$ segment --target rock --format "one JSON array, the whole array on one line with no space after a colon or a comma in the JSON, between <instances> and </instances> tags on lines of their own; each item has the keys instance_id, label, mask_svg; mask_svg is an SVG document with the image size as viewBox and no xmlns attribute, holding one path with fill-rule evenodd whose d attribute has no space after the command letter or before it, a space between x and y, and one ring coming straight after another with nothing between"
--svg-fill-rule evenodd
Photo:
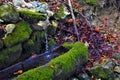
<instances>
[{"instance_id":1,"label":"rock","mask_svg":"<svg viewBox=\"0 0 120 80\"><path fill-rule=\"evenodd\" d=\"M47 3L37 2L39 1L34 1L30 3L33 5L36 12L43 12L43 13L47 12L48 8L48 4ZM36 5L37 5L37 6L36 7Z\"/></svg>"},{"instance_id":2,"label":"rock","mask_svg":"<svg viewBox=\"0 0 120 80\"><path fill-rule=\"evenodd\" d=\"M7 48L6 48L0 51L0 69L4 68L10 65L17 60L20 56L22 51L22 47L20 43L19 45L13 46L15 47Z\"/></svg>"},{"instance_id":3,"label":"rock","mask_svg":"<svg viewBox=\"0 0 120 80\"><path fill-rule=\"evenodd\" d=\"M54 18L57 20L63 19L68 15L71 13L66 12L66 7L63 5L61 5L58 10L54 15Z\"/></svg>"},{"instance_id":4,"label":"rock","mask_svg":"<svg viewBox=\"0 0 120 80\"><path fill-rule=\"evenodd\" d=\"M115 66L114 71L120 74L120 66Z\"/></svg>"},{"instance_id":5,"label":"rock","mask_svg":"<svg viewBox=\"0 0 120 80\"><path fill-rule=\"evenodd\" d=\"M50 24L49 20L47 19L44 21L40 21L36 24L39 26L43 27L43 30L47 29L47 28Z\"/></svg>"},{"instance_id":6,"label":"rock","mask_svg":"<svg viewBox=\"0 0 120 80\"><path fill-rule=\"evenodd\" d=\"M118 60L120 60L120 53L115 53L111 56L114 58Z\"/></svg>"},{"instance_id":7,"label":"rock","mask_svg":"<svg viewBox=\"0 0 120 80\"><path fill-rule=\"evenodd\" d=\"M114 74L114 70L115 64L112 60L108 59L106 59L106 61L98 65L91 68L90 71L94 76L96 78L100 78L109 80L109 79L113 78Z\"/></svg>"},{"instance_id":8,"label":"rock","mask_svg":"<svg viewBox=\"0 0 120 80\"><path fill-rule=\"evenodd\" d=\"M25 5L26 2L23 0L14 0L12 1L14 5L15 6L17 6L15 7Z\"/></svg>"},{"instance_id":9,"label":"rock","mask_svg":"<svg viewBox=\"0 0 120 80\"><path fill-rule=\"evenodd\" d=\"M19 19L19 15L16 11L14 7L6 4L7 5L4 5L0 6L0 19L1 19L5 22L10 22L8 23L12 22L10 23L16 23Z\"/></svg>"},{"instance_id":10,"label":"rock","mask_svg":"<svg viewBox=\"0 0 120 80\"><path fill-rule=\"evenodd\" d=\"M30 3L28 3L23 0L13 0L13 2L14 6L19 7L25 7L25 6L29 8L33 8L33 5Z\"/></svg>"},{"instance_id":11,"label":"rock","mask_svg":"<svg viewBox=\"0 0 120 80\"><path fill-rule=\"evenodd\" d=\"M8 24L8 26L7 24L5 28L7 32L6 35L6 36L11 33L12 33L15 28L15 24Z\"/></svg>"},{"instance_id":12,"label":"rock","mask_svg":"<svg viewBox=\"0 0 120 80\"><path fill-rule=\"evenodd\" d=\"M47 12L47 16L50 17L54 15L54 12L53 12L49 10L45 11Z\"/></svg>"}]
</instances>

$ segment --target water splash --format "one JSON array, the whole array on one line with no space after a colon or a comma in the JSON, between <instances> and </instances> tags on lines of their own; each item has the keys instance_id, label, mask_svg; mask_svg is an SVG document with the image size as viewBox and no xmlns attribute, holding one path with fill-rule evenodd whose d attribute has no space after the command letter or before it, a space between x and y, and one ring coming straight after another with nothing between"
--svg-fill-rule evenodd
<instances>
[{"instance_id":1,"label":"water splash","mask_svg":"<svg viewBox=\"0 0 120 80\"><path fill-rule=\"evenodd\" d=\"M77 37L78 42L80 38L79 37L78 29L77 28L75 18L73 11L72 4L71 6L71 2L72 1L68 0L68 2L70 9L73 21L73 24Z\"/></svg>"}]
</instances>

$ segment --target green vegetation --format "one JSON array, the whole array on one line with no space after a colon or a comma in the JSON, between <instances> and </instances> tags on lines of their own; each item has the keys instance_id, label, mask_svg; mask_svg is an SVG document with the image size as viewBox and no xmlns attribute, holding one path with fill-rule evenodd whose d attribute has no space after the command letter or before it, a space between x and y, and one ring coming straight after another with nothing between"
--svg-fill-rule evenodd
<instances>
[{"instance_id":1,"label":"green vegetation","mask_svg":"<svg viewBox=\"0 0 120 80\"><path fill-rule=\"evenodd\" d=\"M101 78L107 80L114 80L114 69L115 65L114 62L111 61L113 60L107 59L105 61L98 65L91 68L90 71L96 78ZM113 79L110 79L111 78Z\"/></svg>"},{"instance_id":2,"label":"green vegetation","mask_svg":"<svg viewBox=\"0 0 120 80\"><path fill-rule=\"evenodd\" d=\"M38 20L45 20L46 19L46 15L42 13L39 13L27 10L18 10L18 12L22 18L29 20L30 19L35 20L33 19Z\"/></svg>"},{"instance_id":3,"label":"green vegetation","mask_svg":"<svg viewBox=\"0 0 120 80\"><path fill-rule=\"evenodd\" d=\"M33 34L31 38L33 40L34 44L34 49L33 49L35 53L40 53L41 50L44 50L44 48L42 48L42 44L44 43L45 39L45 35L44 31L37 31L34 33Z\"/></svg>"},{"instance_id":4,"label":"green vegetation","mask_svg":"<svg viewBox=\"0 0 120 80\"><path fill-rule=\"evenodd\" d=\"M22 21L18 23L17 22L16 27L12 33L7 36L4 40L5 45L8 47L9 47L22 42L28 39L29 38L32 31L28 24L26 22Z\"/></svg>"},{"instance_id":5,"label":"green vegetation","mask_svg":"<svg viewBox=\"0 0 120 80\"><path fill-rule=\"evenodd\" d=\"M97 0L86 0L86 3L92 5L97 6L98 5Z\"/></svg>"},{"instance_id":6,"label":"green vegetation","mask_svg":"<svg viewBox=\"0 0 120 80\"><path fill-rule=\"evenodd\" d=\"M65 42L63 45L65 48L70 49L73 47L73 43Z\"/></svg>"},{"instance_id":7,"label":"green vegetation","mask_svg":"<svg viewBox=\"0 0 120 80\"><path fill-rule=\"evenodd\" d=\"M61 5L58 10L54 15L54 18L58 20L61 19L65 18L66 14L65 15L66 7L63 5Z\"/></svg>"},{"instance_id":8,"label":"green vegetation","mask_svg":"<svg viewBox=\"0 0 120 80\"><path fill-rule=\"evenodd\" d=\"M44 66L41 66L37 68L30 70L26 72L14 79L15 80L27 80L25 79L30 80L51 80L53 79L55 74L59 73L59 70L63 70L62 71L63 76L60 77L64 77L71 74L69 74L69 73L74 71L75 65L79 59L80 61L81 59L81 63L83 61L82 65L83 63L84 65L86 61L87 63L88 57L87 52L88 50L86 46L82 43L78 42L76 42L70 50L64 54L58 57L57 57L49 62L49 63ZM67 43L66 44L67 46Z\"/></svg>"},{"instance_id":9,"label":"green vegetation","mask_svg":"<svg viewBox=\"0 0 120 80\"><path fill-rule=\"evenodd\" d=\"M51 47L56 44L55 40L53 39L51 39L48 43L49 47Z\"/></svg>"},{"instance_id":10,"label":"green vegetation","mask_svg":"<svg viewBox=\"0 0 120 80\"><path fill-rule=\"evenodd\" d=\"M45 36L44 35L44 31L39 32L41 31L37 31L32 34L30 39L23 43L23 54L21 58L23 59L28 57L32 54L30 53L34 53L38 54L43 50L45 49L41 47L43 46L42 45L44 42Z\"/></svg>"},{"instance_id":11,"label":"green vegetation","mask_svg":"<svg viewBox=\"0 0 120 80\"><path fill-rule=\"evenodd\" d=\"M20 52L20 45L17 46L13 46L15 47L5 49L1 51L0 52L0 68L2 68L9 65L19 58L20 54L19 50Z\"/></svg>"},{"instance_id":12,"label":"green vegetation","mask_svg":"<svg viewBox=\"0 0 120 80\"><path fill-rule=\"evenodd\" d=\"M108 78L108 74L106 74L105 70L101 67L97 66L93 68L91 68L91 72L96 74L94 75L99 78L101 77L105 79Z\"/></svg>"}]
</instances>

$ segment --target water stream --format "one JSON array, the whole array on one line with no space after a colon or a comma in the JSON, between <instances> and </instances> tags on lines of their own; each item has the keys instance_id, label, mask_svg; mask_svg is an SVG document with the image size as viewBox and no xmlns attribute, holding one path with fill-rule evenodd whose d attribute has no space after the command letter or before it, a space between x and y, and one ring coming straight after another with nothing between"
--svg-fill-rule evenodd
<instances>
[{"instance_id":1,"label":"water stream","mask_svg":"<svg viewBox=\"0 0 120 80\"><path fill-rule=\"evenodd\" d=\"M45 46L45 50L48 51L48 46L49 48L48 43L48 41L47 30L45 30L45 41L46 45Z\"/></svg>"}]
</instances>

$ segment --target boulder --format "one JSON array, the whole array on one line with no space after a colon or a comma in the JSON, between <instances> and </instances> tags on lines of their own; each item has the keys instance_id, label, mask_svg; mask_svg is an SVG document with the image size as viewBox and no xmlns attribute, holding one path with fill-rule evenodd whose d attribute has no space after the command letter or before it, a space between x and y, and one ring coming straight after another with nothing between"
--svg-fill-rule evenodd
<instances>
[{"instance_id":1,"label":"boulder","mask_svg":"<svg viewBox=\"0 0 120 80\"><path fill-rule=\"evenodd\" d=\"M10 22L8 23L12 22L10 23L16 23L19 19L19 14L18 14L13 6L6 4L1 6L0 7L0 19L1 19L5 22Z\"/></svg>"}]
</instances>

